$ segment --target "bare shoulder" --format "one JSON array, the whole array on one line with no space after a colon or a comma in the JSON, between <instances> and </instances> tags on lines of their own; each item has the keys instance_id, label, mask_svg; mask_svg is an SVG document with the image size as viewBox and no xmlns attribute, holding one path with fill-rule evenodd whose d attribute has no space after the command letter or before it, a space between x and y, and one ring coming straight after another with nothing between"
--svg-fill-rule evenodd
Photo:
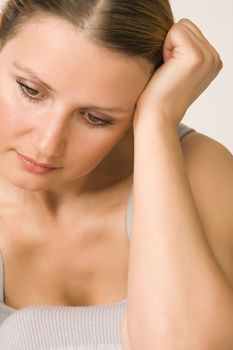
<instances>
[{"instance_id":1,"label":"bare shoulder","mask_svg":"<svg viewBox=\"0 0 233 350\"><path fill-rule=\"evenodd\" d=\"M233 194L233 157L231 152L223 145L217 141L203 134L196 132L192 132L182 139L181 144L184 158L185 166L192 192L197 209L205 234L216 257L233 286Z\"/></svg>"}]
</instances>

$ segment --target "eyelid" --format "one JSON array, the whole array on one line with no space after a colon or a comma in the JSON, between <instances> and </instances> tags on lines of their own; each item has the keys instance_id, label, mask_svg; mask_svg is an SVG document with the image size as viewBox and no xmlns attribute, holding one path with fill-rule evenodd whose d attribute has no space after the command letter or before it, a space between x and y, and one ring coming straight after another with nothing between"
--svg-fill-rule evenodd
<instances>
[{"instance_id":1,"label":"eyelid","mask_svg":"<svg viewBox=\"0 0 233 350\"><path fill-rule=\"evenodd\" d=\"M36 93L40 94L41 93L37 90L23 84L21 86L25 88L28 92L31 91L35 92ZM37 97L33 96L31 97L38 99Z\"/></svg>"},{"instance_id":2,"label":"eyelid","mask_svg":"<svg viewBox=\"0 0 233 350\"><path fill-rule=\"evenodd\" d=\"M103 122L110 124L113 124L115 121L116 120L112 117L107 115L101 114L98 113L93 111L88 108L84 108L79 112L81 113L89 115L91 115L96 118ZM30 95L30 93L27 94L23 89L24 88L27 90L31 90L37 93L42 94L40 91L32 87L18 79L16 81L25 95L26 96L35 102L40 102L47 96L43 94L43 96L41 97L37 97Z\"/></svg>"},{"instance_id":3,"label":"eyelid","mask_svg":"<svg viewBox=\"0 0 233 350\"><path fill-rule=\"evenodd\" d=\"M107 124L111 124L111 125L115 124L115 120L113 118L104 116L101 116L96 113L89 110L85 110L87 111L82 111L79 113L83 114L86 118L87 116L86 120L87 118L88 120L88 116L91 117L92 117L99 120L101 122Z\"/></svg>"},{"instance_id":4,"label":"eyelid","mask_svg":"<svg viewBox=\"0 0 233 350\"><path fill-rule=\"evenodd\" d=\"M99 119L102 119L104 121L110 121L114 122L114 118L113 118L110 116L94 111L92 109L86 108L87 109L82 109L80 112L80 113L87 114L91 115Z\"/></svg>"},{"instance_id":5,"label":"eyelid","mask_svg":"<svg viewBox=\"0 0 233 350\"><path fill-rule=\"evenodd\" d=\"M17 82L17 83L26 89L32 90L43 95L44 98L46 95L47 94L45 94L35 87L35 88L29 85L31 84L23 82L21 79L19 79L15 81Z\"/></svg>"}]
</instances>

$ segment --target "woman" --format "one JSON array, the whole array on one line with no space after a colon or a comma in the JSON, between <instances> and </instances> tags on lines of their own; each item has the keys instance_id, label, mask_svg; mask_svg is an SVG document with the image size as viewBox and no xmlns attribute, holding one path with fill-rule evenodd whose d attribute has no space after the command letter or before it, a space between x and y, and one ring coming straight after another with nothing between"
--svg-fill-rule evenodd
<instances>
[{"instance_id":1,"label":"woman","mask_svg":"<svg viewBox=\"0 0 233 350\"><path fill-rule=\"evenodd\" d=\"M186 18L175 24L168 1L63 1L9 0L3 9L0 37L1 41L0 64L0 158L1 223L0 240L2 267L2 291L0 339L1 349L164 349L226 349L232 346L233 277L232 264L232 173L233 163L231 153L220 144L180 123L186 111L217 75L223 66L219 55L196 26ZM126 208L130 209L129 203L133 204L130 244L127 235Z\"/></svg>"}]
</instances>

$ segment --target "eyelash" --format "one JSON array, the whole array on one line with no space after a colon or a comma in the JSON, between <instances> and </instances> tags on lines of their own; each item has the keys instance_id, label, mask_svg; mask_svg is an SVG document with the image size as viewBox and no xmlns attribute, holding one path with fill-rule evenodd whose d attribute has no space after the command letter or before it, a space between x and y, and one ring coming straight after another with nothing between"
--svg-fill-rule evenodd
<instances>
[{"instance_id":1,"label":"eyelash","mask_svg":"<svg viewBox=\"0 0 233 350\"><path fill-rule=\"evenodd\" d=\"M35 98L31 97L29 93L29 95L25 92L24 88L28 91L33 91L36 93L38 93L38 91L29 87L26 85L18 81L15 82L17 82L20 94L30 102L32 103L36 103L43 99ZM96 124L89 122L87 118L84 118L84 122L91 128L100 127L105 127L111 125L112 125L115 123L111 120L103 120L89 113L85 112L82 113L85 114L86 114L95 119L103 123L101 124Z\"/></svg>"}]
</instances>

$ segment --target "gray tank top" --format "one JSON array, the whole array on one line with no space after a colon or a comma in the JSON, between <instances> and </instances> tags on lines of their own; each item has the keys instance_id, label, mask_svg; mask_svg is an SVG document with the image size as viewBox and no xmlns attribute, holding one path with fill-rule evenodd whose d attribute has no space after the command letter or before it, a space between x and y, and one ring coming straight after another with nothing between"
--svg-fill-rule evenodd
<instances>
[{"instance_id":1,"label":"gray tank top","mask_svg":"<svg viewBox=\"0 0 233 350\"><path fill-rule=\"evenodd\" d=\"M2 257L0 254L0 350L123 350L120 339L121 322L127 303L126 299L115 303L96 306L86 306L76 307L37 305L28 307L18 310L7 306L4 302L4 266ZM126 213L126 221L129 240L131 236L132 216L132 188L129 195ZM195 130L184 124L180 124L177 131L180 140L186 135Z\"/></svg>"}]
</instances>

